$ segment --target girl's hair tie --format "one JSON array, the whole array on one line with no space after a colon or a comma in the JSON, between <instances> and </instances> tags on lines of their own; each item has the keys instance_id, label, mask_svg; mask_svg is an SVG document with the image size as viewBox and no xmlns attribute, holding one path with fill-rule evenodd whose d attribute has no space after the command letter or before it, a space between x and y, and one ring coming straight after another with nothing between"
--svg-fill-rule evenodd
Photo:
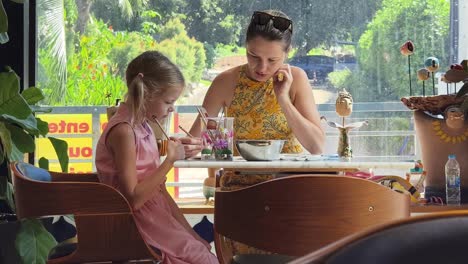
<instances>
[{"instance_id":1,"label":"girl's hair tie","mask_svg":"<svg viewBox=\"0 0 468 264\"><path fill-rule=\"evenodd\" d=\"M137 77L138 75L141 79L142 78L144 77L143 73L138 73Z\"/></svg>"}]
</instances>

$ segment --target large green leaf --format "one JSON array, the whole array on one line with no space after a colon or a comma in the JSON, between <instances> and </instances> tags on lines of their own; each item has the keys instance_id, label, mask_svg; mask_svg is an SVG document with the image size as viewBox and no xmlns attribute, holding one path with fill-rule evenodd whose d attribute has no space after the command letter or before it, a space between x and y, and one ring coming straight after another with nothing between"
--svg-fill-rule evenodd
<instances>
[{"instance_id":1,"label":"large green leaf","mask_svg":"<svg viewBox=\"0 0 468 264\"><path fill-rule=\"evenodd\" d=\"M7 72L0 72L0 114L5 114L13 116L19 119L25 119L32 113L31 109L26 101L19 92L20 91L19 82L19 77L11 69Z\"/></svg>"},{"instance_id":2,"label":"large green leaf","mask_svg":"<svg viewBox=\"0 0 468 264\"><path fill-rule=\"evenodd\" d=\"M9 158L10 161L20 161L24 160L24 152L20 151L16 146L15 144L12 144L12 149Z\"/></svg>"},{"instance_id":3,"label":"large green leaf","mask_svg":"<svg viewBox=\"0 0 468 264\"><path fill-rule=\"evenodd\" d=\"M26 118L24 119L19 119L13 116L4 114L6 115L0 115L0 119L2 118L6 120L7 122L16 124L18 125L27 131L31 134L35 136L39 136L40 131L38 129L37 119L31 114Z\"/></svg>"},{"instance_id":4,"label":"large green leaf","mask_svg":"<svg viewBox=\"0 0 468 264\"><path fill-rule=\"evenodd\" d=\"M44 99L44 96L41 90L35 87L31 87L27 89L26 89L21 93L23 97L29 105L33 105Z\"/></svg>"},{"instance_id":5,"label":"large green leaf","mask_svg":"<svg viewBox=\"0 0 468 264\"><path fill-rule=\"evenodd\" d=\"M0 178L0 200L6 200L7 195L7 189L8 177L5 175L1 175Z\"/></svg>"},{"instance_id":6,"label":"large green leaf","mask_svg":"<svg viewBox=\"0 0 468 264\"><path fill-rule=\"evenodd\" d=\"M12 142L16 147L17 149L23 153L29 153L34 152L35 148L35 144L34 139L31 135L21 128L15 125L12 125L7 123L6 126L10 131Z\"/></svg>"},{"instance_id":7,"label":"large green leaf","mask_svg":"<svg viewBox=\"0 0 468 264\"><path fill-rule=\"evenodd\" d=\"M3 163L5 160L5 153L3 149L3 147L0 143L0 164L4 164Z\"/></svg>"},{"instance_id":8,"label":"large green leaf","mask_svg":"<svg viewBox=\"0 0 468 264\"><path fill-rule=\"evenodd\" d=\"M8 181L8 177L4 175L1 175L0 178L0 200L4 200L13 212L15 212L15 205L13 197L13 185Z\"/></svg>"},{"instance_id":9,"label":"large green leaf","mask_svg":"<svg viewBox=\"0 0 468 264\"><path fill-rule=\"evenodd\" d=\"M41 157L40 159L39 157L38 163L39 167L46 170L49 170L49 160L43 157Z\"/></svg>"},{"instance_id":10,"label":"large green leaf","mask_svg":"<svg viewBox=\"0 0 468 264\"><path fill-rule=\"evenodd\" d=\"M9 41L8 32L8 19L7 14L4 8L2 1L0 1L0 44L3 44Z\"/></svg>"},{"instance_id":11,"label":"large green leaf","mask_svg":"<svg viewBox=\"0 0 468 264\"><path fill-rule=\"evenodd\" d=\"M48 134L49 130L48 123L44 121L43 122L40 118L36 118L37 123L37 127L39 131L40 135L45 136Z\"/></svg>"},{"instance_id":12,"label":"large green leaf","mask_svg":"<svg viewBox=\"0 0 468 264\"><path fill-rule=\"evenodd\" d=\"M10 208L13 212L16 212L16 207L15 205L13 196L14 190L13 186L11 182L7 182L6 195L6 201Z\"/></svg>"},{"instance_id":13,"label":"large green leaf","mask_svg":"<svg viewBox=\"0 0 468 264\"><path fill-rule=\"evenodd\" d=\"M68 172L69 157L68 154L68 144L66 141L62 140L52 137L48 137L53 146L58 158L62 171L63 172Z\"/></svg>"},{"instance_id":14,"label":"large green leaf","mask_svg":"<svg viewBox=\"0 0 468 264\"><path fill-rule=\"evenodd\" d=\"M15 245L18 252L23 262L29 264L33 263L38 264L46 264L48 254L51 248L53 248L57 243L53 236L47 231L39 220L34 219L21 220L21 226L16 238Z\"/></svg>"},{"instance_id":15,"label":"large green leaf","mask_svg":"<svg viewBox=\"0 0 468 264\"><path fill-rule=\"evenodd\" d=\"M0 122L0 140L2 144L3 147L4 157L6 156L9 159L11 155L12 149L12 142L11 137L10 130L7 129L4 122Z\"/></svg>"}]
</instances>

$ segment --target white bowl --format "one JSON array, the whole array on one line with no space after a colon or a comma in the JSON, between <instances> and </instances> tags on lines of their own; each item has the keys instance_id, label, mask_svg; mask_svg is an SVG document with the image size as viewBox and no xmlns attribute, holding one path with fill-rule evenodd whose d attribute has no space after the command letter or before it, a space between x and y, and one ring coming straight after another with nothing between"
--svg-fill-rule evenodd
<instances>
[{"instance_id":1,"label":"white bowl","mask_svg":"<svg viewBox=\"0 0 468 264\"><path fill-rule=\"evenodd\" d=\"M264 161L279 160L280 156L285 140L236 140L235 144L239 153L245 160L252 161Z\"/></svg>"}]
</instances>

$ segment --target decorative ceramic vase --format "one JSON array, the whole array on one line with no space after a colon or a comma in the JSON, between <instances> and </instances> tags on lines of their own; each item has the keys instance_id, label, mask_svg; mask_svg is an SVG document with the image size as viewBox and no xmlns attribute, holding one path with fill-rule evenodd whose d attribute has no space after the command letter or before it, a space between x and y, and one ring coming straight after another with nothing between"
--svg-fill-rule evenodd
<instances>
[{"instance_id":1,"label":"decorative ceramic vase","mask_svg":"<svg viewBox=\"0 0 468 264\"><path fill-rule=\"evenodd\" d=\"M464 126L460 128L451 128L446 122L446 120L429 115L422 111L414 111L414 117L416 133L419 141L422 154L422 162L427 175L425 181L425 197L428 198L432 196L436 196L445 199L445 165L449 154L455 154L460 166L461 188L461 199L462 203L468 203L468 122L465 120Z\"/></svg>"},{"instance_id":2,"label":"decorative ceramic vase","mask_svg":"<svg viewBox=\"0 0 468 264\"><path fill-rule=\"evenodd\" d=\"M216 178L214 177L209 177L205 179L203 185L203 194L206 199L206 203L208 203L210 198L214 198L214 196L216 188Z\"/></svg>"}]
</instances>

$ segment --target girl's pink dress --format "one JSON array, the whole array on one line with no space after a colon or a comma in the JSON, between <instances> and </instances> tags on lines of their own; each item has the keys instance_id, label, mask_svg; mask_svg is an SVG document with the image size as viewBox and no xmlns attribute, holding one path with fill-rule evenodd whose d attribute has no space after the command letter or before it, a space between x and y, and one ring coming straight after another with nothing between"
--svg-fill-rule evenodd
<instances>
[{"instance_id":1,"label":"girl's pink dress","mask_svg":"<svg viewBox=\"0 0 468 264\"><path fill-rule=\"evenodd\" d=\"M139 209L134 211L135 220L143 239L149 244L159 249L162 253L163 259L163 263L172 264L184 263L197 264L203 264L218 263L216 256L211 253L201 242L196 239L173 217L167 200L161 192L155 191L153 197L149 200ZM96 168L101 182L112 186L120 190L115 162L111 153L105 143L108 133L112 127L120 123L130 123L129 107L123 102L104 130L97 144L96 157ZM145 122L144 124L133 128L135 134L136 144L136 163L138 182L152 175L158 168L160 164L159 154L153 132L149 125Z\"/></svg>"}]
</instances>

